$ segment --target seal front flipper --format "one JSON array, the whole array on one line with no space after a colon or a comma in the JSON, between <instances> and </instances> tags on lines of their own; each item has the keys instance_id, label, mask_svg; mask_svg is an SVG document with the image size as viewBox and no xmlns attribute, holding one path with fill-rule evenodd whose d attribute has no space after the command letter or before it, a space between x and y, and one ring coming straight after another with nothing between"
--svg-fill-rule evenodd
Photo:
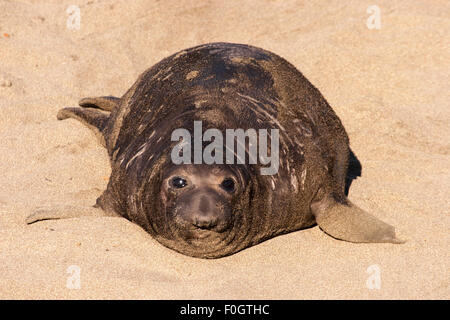
<instances>
[{"instance_id":1,"label":"seal front flipper","mask_svg":"<svg viewBox=\"0 0 450 320\"><path fill-rule=\"evenodd\" d=\"M347 200L348 204L344 204L337 202L330 194L321 200L313 203L311 206L312 211L320 228L326 233L335 238L346 241L360 243L404 243L405 241L401 240L396 237L394 227L378 219L372 215L364 211Z\"/></svg>"},{"instance_id":2,"label":"seal front flipper","mask_svg":"<svg viewBox=\"0 0 450 320\"><path fill-rule=\"evenodd\" d=\"M62 219L84 217L100 217L104 216L113 217L120 217L113 212L108 211L104 211L96 207L88 207L66 206L58 207L46 209L38 209L25 219L25 223L30 224L44 220L49 220Z\"/></svg>"}]
</instances>

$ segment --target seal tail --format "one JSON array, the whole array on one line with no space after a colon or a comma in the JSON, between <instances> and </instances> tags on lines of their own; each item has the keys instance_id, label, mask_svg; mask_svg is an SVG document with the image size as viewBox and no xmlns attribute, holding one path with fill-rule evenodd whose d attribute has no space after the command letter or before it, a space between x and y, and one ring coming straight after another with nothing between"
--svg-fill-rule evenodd
<instances>
[{"instance_id":1,"label":"seal tail","mask_svg":"<svg viewBox=\"0 0 450 320\"><path fill-rule=\"evenodd\" d=\"M334 238L346 241L360 243L404 243L405 241L398 239L396 236L394 227L378 219L374 216L361 209L347 200L348 204L344 204L337 201L330 195L323 198L322 200L312 204L311 208L317 223L323 231Z\"/></svg>"},{"instance_id":2,"label":"seal tail","mask_svg":"<svg viewBox=\"0 0 450 320\"><path fill-rule=\"evenodd\" d=\"M113 111L118 108L120 102L120 98L115 97L111 96L104 96L100 97L88 97L84 98L79 101L79 105L84 108L95 108L110 112Z\"/></svg>"},{"instance_id":3,"label":"seal tail","mask_svg":"<svg viewBox=\"0 0 450 320\"><path fill-rule=\"evenodd\" d=\"M57 116L58 120L63 120L69 118L73 118L84 124L94 132L102 145L106 147L106 133L105 133L110 117L110 113L119 107L120 99L112 96L103 96L105 97L85 98L79 101L79 105L83 108L64 108L59 111Z\"/></svg>"}]
</instances>

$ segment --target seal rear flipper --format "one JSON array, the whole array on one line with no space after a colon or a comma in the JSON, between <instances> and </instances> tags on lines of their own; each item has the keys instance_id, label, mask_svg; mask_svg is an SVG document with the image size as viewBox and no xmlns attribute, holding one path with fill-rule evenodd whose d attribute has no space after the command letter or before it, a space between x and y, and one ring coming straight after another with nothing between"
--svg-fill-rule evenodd
<instances>
[{"instance_id":1,"label":"seal rear flipper","mask_svg":"<svg viewBox=\"0 0 450 320\"><path fill-rule=\"evenodd\" d=\"M79 105L84 108L97 108L102 110L111 112L112 111L118 108L120 103L120 98L115 97L111 96L102 96L100 97L88 97L84 98L79 101Z\"/></svg>"},{"instance_id":2,"label":"seal rear flipper","mask_svg":"<svg viewBox=\"0 0 450 320\"><path fill-rule=\"evenodd\" d=\"M81 108L64 108L59 111L57 115L57 120L63 120L69 118L73 118L81 122L89 128L94 131L101 144L106 147L106 138L104 133L104 129L106 128L109 118L109 114L102 111L90 108L83 109Z\"/></svg>"},{"instance_id":3,"label":"seal rear flipper","mask_svg":"<svg viewBox=\"0 0 450 320\"><path fill-rule=\"evenodd\" d=\"M49 220L62 219L84 217L99 217L106 216L110 217L119 216L113 212L105 211L95 207L89 207L67 206L57 207L45 209L41 208L36 210L30 215L26 218L25 223L30 224L44 220Z\"/></svg>"},{"instance_id":4,"label":"seal rear flipper","mask_svg":"<svg viewBox=\"0 0 450 320\"><path fill-rule=\"evenodd\" d=\"M344 204L337 202L331 195L325 197L321 200L312 204L311 208L317 223L322 230L329 235L335 238L346 241L360 243L404 243L405 241L401 240L396 237L394 227L380 220L356 206L347 200L349 204Z\"/></svg>"}]
</instances>

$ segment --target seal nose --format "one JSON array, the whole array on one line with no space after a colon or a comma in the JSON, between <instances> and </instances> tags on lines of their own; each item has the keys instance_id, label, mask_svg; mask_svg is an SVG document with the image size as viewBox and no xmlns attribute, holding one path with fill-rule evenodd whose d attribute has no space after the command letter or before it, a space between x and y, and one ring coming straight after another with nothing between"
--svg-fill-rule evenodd
<instances>
[{"instance_id":1,"label":"seal nose","mask_svg":"<svg viewBox=\"0 0 450 320\"><path fill-rule=\"evenodd\" d=\"M207 200L206 196L202 196L200 200L199 207L199 211L201 211L203 213L207 213L210 209L210 205L208 199Z\"/></svg>"},{"instance_id":2,"label":"seal nose","mask_svg":"<svg viewBox=\"0 0 450 320\"><path fill-rule=\"evenodd\" d=\"M177 199L177 209L175 217L175 222L180 228L180 230L209 230L217 232L224 232L230 225L232 218L228 200L214 190L203 188L199 189L192 192L183 194L180 198Z\"/></svg>"},{"instance_id":3,"label":"seal nose","mask_svg":"<svg viewBox=\"0 0 450 320\"><path fill-rule=\"evenodd\" d=\"M209 217L201 216L197 216L193 218L192 224L195 226L201 229L211 229L217 226L217 219Z\"/></svg>"},{"instance_id":4,"label":"seal nose","mask_svg":"<svg viewBox=\"0 0 450 320\"><path fill-rule=\"evenodd\" d=\"M198 205L198 209L193 213L191 217L191 221L193 225L199 228L206 229L210 229L216 226L219 219L217 213L212 209L212 205L209 200L206 196L202 196L199 201Z\"/></svg>"}]
</instances>

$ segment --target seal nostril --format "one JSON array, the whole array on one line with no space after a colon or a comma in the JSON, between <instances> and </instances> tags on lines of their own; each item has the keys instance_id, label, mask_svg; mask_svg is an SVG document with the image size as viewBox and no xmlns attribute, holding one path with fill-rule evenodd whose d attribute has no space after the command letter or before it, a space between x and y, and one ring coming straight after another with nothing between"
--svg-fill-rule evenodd
<instances>
[{"instance_id":1,"label":"seal nostril","mask_svg":"<svg viewBox=\"0 0 450 320\"><path fill-rule=\"evenodd\" d=\"M211 218L209 217L195 216L192 223L195 227L202 229L209 229L214 228L217 224L217 219Z\"/></svg>"}]
</instances>

